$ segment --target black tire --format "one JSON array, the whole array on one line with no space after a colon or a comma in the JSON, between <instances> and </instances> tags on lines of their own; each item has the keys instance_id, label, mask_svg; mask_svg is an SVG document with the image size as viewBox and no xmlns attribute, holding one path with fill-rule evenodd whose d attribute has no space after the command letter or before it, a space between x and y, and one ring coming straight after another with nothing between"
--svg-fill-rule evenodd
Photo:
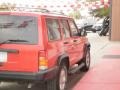
<instances>
[{"instance_id":1,"label":"black tire","mask_svg":"<svg viewBox=\"0 0 120 90\"><path fill-rule=\"evenodd\" d=\"M58 74L57 77L52 80L47 82L47 90L65 90L66 89L67 77L68 73L67 72L67 68L65 64L61 64L59 68ZM61 76L61 72L62 74L64 71L65 75L65 83L64 88L61 89L60 82L61 78L60 80ZM63 78L63 77L62 76L62 78Z\"/></svg>"},{"instance_id":2,"label":"black tire","mask_svg":"<svg viewBox=\"0 0 120 90\"><path fill-rule=\"evenodd\" d=\"M80 70L85 72L89 70L90 66L91 59L90 56L90 49L88 47L87 50L86 50L84 58L83 57L82 61L84 64L85 65L81 68L82 69Z\"/></svg>"}]
</instances>

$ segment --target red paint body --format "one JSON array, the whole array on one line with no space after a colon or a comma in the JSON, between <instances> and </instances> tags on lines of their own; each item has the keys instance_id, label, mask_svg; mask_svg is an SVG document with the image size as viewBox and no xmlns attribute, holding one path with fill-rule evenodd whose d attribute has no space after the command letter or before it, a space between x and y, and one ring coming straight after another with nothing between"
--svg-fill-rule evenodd
<instances>
[{"instance_id":1,"label":"red paint body","mask_svg":"<svg viewBox=\"0 0 120 90\"><path fill-rule=\"evenodd\" d=\"M38 23L38 43L34 45L24 44L4 44L0 45L0 49L14 49L19 51L19 53L8 53L8 55L7 62L0 66L0 71L24 72L38 72L39 70L38 62L38 58L41 54L45 53L44 54L48 61L48 67L51 68L55 66L56 66L57 61L59 56L65 53L67 53L69 57L70 66L71 66L78 62L83 56L84 50L84 46L88 41L85 37L75 36L77 37L72 37L65 39L63 37L63 33L60 28L61 35L61 39L60 40L52 41L48 41L48 35L46 25L45 18L57 18L58 20L63 19L70 20L74 20L65 16L56 15L48 14L31 13L25 12L27 13L9 12L1 12L0 15L10 15L27 16L32 16L37 17ZM69 42L69 44L65 45L63 44L65 40ZM75 43L72 41L75 40L75 39L79 41Z\"/></svg>"}]
</instances>

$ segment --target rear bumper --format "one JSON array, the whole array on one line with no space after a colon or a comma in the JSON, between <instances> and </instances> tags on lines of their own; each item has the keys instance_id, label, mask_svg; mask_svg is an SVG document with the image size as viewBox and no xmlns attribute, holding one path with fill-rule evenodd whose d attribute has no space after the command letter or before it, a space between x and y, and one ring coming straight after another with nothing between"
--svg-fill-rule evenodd
<instances>
[{"instance_id":1,"label":"rear bumper","mask_svg":"<svg viewBox=\"0 0 120 90\"><path fill-rule=\"evenodd\" d=\"M45 81L53 78L57 76L56 75L58 71L58 67L56 66L57 67L53 68L43 71L41 71L37 73L27 73L13 72L2 72L4 71L1 72L0 70L0 80L3 81Z\"/></svg>"}]
</instances>

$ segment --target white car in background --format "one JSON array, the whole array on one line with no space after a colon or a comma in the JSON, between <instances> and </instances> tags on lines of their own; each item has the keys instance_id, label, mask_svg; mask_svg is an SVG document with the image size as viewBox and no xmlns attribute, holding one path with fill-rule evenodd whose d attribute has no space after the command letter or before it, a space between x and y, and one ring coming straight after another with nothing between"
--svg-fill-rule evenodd
<instances>
[{"instance_id":1,"label":"white car in background","mask_svg":"<svg viewBox=\"0 0 120 90\"><path fill-rule=\"evenodd\" d=\"M95 18L91 17L84 17L84 18L77 20L75 20L76 24L77 24L78 28L81 28L87 25L94 25L96 21Z\"/></svg>"},{"instance_id":2,"label":"white car in background","mask_svg":"<svg viewBox=\"0 0 120 90\"><path fill-rule=\"evenodd\" d=\"M100 19L92 26L92 29L95 29L95 31L101 31L103 24L104 18Z\"/></svg>"}]
</instances>

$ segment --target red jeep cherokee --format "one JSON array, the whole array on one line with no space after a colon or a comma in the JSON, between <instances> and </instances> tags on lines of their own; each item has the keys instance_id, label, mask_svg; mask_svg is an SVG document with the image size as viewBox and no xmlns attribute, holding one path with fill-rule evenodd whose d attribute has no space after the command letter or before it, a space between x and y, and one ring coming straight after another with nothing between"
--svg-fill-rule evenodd
<instances>
[{"instance_id":1,"label":"red jeep cherokee","mask_svg":"<svg viewBox=\"0 0 120 90\"><path fill-rule=\"evenodd\" d=\"M81 69L85 71L89 70L90 62L90 45L87 38L85 36L81 35L73 19L63 15L58 15L49 13L29 12L0 12L0 81L8 81L23 82L27 82L29 86L30 85L36 82L45 82L44 85L46 86L47 90L65 90L66 86L67 78L68 74L76 71ZM76 64L78 64L77 67L73 68L72 67ZM81 67L81 62L83 66L84 65L85 66Z\"/></svg>"}]
</instances>

